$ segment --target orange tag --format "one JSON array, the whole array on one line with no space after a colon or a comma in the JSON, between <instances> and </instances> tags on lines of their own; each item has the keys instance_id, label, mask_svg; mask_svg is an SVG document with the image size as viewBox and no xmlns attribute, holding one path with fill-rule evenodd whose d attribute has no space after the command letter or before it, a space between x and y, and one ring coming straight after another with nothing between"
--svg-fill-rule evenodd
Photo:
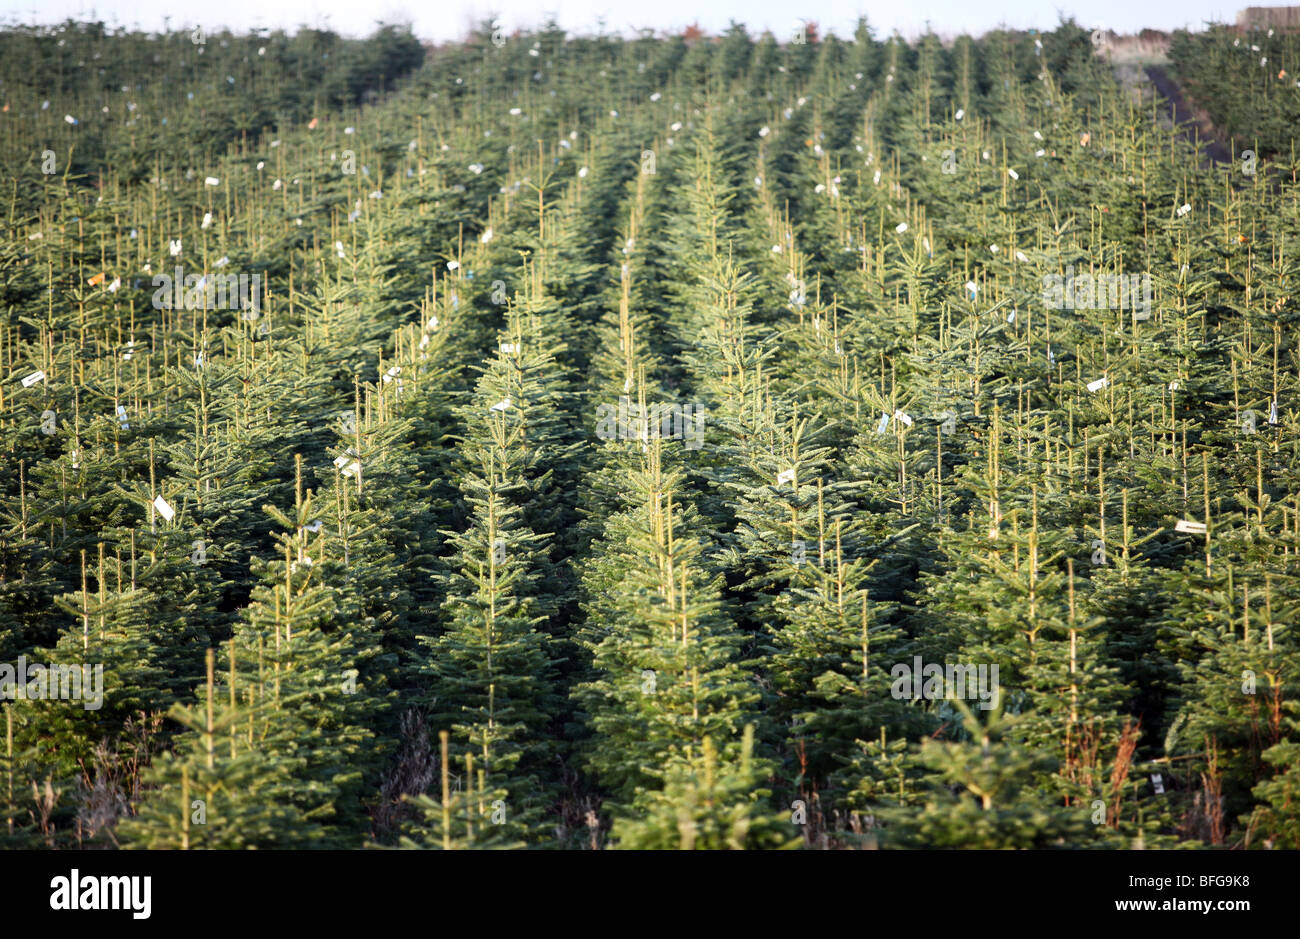
<instances>
[{"instance_id":1,"label":"orange tag","mask_svg":"<svg viewBox=\"0 0 1300 939\"><path fill-rule=\"evenodd\" d=\"M313 118L308 125L308 129L313 130L318 126L318 118Z\"/></svg>"},{"instance_id":2,"label":"orange tag","mask_svg":"<svg viewBox=\"0 0 1300 939\"><path fill-rule=\"evenodd\" d=\"M105 278L105 273L102 272L95 275L89 279L88 283L92 286L96 286L102 283Z\"/></svg>"}]
</instances>

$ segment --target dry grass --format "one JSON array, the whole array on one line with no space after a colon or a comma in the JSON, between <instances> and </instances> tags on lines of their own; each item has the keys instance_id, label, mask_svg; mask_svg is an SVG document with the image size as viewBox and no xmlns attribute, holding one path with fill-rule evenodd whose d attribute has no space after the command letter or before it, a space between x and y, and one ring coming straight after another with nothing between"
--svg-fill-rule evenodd
<instances>
[{"instance_id":1,"label":"dry grass","mask_svg":"<svg viewBox=\"0 0 1300 939\"><path fill-rule=\"evenodd\" d=\"M1132 65L1168 65L1169 38L1165 35L1147 31L1137 36L1122 36L1108 35L1098 48L1097 54L1107 59L1114 66Z\"/></svg>"}]
</instances>

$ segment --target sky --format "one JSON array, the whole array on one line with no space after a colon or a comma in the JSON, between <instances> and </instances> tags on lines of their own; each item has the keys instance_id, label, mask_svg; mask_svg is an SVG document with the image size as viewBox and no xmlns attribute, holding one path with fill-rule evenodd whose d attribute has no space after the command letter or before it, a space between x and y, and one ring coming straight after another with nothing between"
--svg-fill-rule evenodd
<instances>
[{"instance_id":1,"label":"sky","mask_svg":"<svg viewBox=\"0 0 1300 939\"><path fill-rule=\"evenodd\" d=\"M800 17L812 20L842 36L850 36L858 15L865 15L879 37L897 31L908 37L925 31L927 23L941 36L981 32L998 26L1051 29L1063 14L1072 15L1080 25L1129 33L1144 29L1202 28L1207 21L1230 22L1251 0L1235 3L1213 0L990 0L804 0L794 3L765 0L658 0L646 4L595 0L253 0L97 0L0 0L0 23L58 23L66 19L101 20L107 24L159 31L167 20L172 28L199 25L210 31L226 26L240 32L256 27L291 29L299 25L327 27L346 35L367 35L378 22L409 22L419 38L435 41L461 39L472 25L492 16L507 30L538 25L552 15L566 32L599 32L603 20L606 31L628 33L637 29L678 30L696 21L709 33L722 32L732 19L745 23L753 34L769 28L776 36L790 35Z\"/></svg>"}]
</instances>

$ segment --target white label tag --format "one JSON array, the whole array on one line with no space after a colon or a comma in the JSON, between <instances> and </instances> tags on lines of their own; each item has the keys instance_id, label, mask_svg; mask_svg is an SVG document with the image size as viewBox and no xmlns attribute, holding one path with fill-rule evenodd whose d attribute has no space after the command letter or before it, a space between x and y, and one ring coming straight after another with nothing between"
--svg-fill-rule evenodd
<instances>
[{"instance_id":1,"label":"white label tag","mask_svg":"<svg viewBox=\"0 0 1300 939\"><path fill-rule=\"evenodd\" d=\"M900 410L896 410L893 415L895 419L901 421L904 425L909 427L913 425L913 419L908 415Z\"/></svg>"},{"instance_id":2,"label":"white label tag","mask_svg":"<svg viewBox=\"0 0 1300 939\"><path fill-rule=\"evenodd\" d=\"M175 512L168 502L160 495L155 498L153 504L155 508L165 521L170 521L174 518Z\"/></svg>"},{"instance_id":3,"label":"white label tag","mask_svg":"<svg viewBox=\"0 0 1300 939\"><path fill-rule=\"evenodd\" d=\"M38 370L21 379L23 387L29 387L45 379L45 374L42 370Z\"/></svg>"},{"instance_id":4,"label":"white label tag","mask_svg":"<svg viewBox=\"0 0 1300 939\"><path fill-rule=\"evenodd\" d=\"M794 481L795 473L794 469L792 468L779 472L777 479L777 485Z\"/></svg>"},{"instance_id":5,"label":"white label tag","mask_svg":"<svg viewBox=\"0 0 1300 939\"><path fill-rule=\"evenodd\" d=\"M1094 393L1108 386L1109 382L1108 378L1105 377L1091 382L1087 385L1087 391Z\"/></svg>"},{"instance_id":6,"label":"white label tag","mask_svg":"<svg viewBox=\"0 0 1300 939\"><path fill-rule=\"evenodd\" d=\"M1194 522L1186 520L1180 520L1176 523L1175 530L1179 532L1198 534L1205 534L1207 529L1205 523Z\"/></svg>"},{"instance_id":7,"label":"white label tag","mask_svg":"<svg viewBox=\"0 0 1300 939\"><path fill-rule=\"evenodd\" d=\"M333 461L335 467L340 470L344 477L351 477L355 474L359 474L361 469L361 465L354 450L349 447L345 452Z\"/></svg>"}]
</instances>

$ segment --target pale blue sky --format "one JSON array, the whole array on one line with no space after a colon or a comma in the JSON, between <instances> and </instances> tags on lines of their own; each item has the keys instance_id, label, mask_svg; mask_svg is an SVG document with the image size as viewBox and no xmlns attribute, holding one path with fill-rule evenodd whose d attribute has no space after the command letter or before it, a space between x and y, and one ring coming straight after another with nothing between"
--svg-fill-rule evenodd
<instances>
[{"instance_id":1,"label":"pale blue sky","mask_svg":"<svg viewBox=\"0 0 1300 939\"><path fill-rule=\"evenodd\" d=\"M911 5L903 0L801 0L795 3L760 0L656 0L646 4L595 0L268 0L110 0L0 0L0 22L52 23L67 19L101 19L107 23L156 30L170 17L171 26L200 24L207 28L292 27L299 24L324 25L345 34L367 34L379 19L411 22L420 38L442 40L463 37L468 26L495 12L506 29L537 24L552 12L562 27L570 31L594 32L603 16L608 30L625 32L633 28L677 29L696 20L712 33L722 30L732 18L745 22L755 34L768 27L779 35L789 34L797 17L809 18L847 37L858 15L864 13L880 35L896 29L909 36L921 32L928 21L940 35L981 32L994 26L1052 28L1061 12L1072 14L1081 25L1133 32L1141 28L1200 28L1207 21L1230 21L1250 0L1237 4L1214 0L1026 0L922 0Z\"/></svg>"}]
</instances>

